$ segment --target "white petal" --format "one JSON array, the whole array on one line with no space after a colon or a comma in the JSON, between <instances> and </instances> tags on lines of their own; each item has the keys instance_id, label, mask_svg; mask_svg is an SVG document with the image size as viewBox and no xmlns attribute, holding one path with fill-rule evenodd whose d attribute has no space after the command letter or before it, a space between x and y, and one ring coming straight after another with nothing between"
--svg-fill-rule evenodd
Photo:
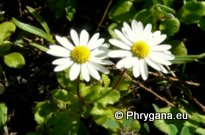
<instances>
[{"instance_id":1,"label":"white petal","mask_svg":"<svg viewBox=\"0 0 205 135\"><path fill-rule=\"evenodd\" d=\"M116 64L116 68L120 69L123 68L131 68L133 65L133 58L131 57L127 57L125 58L124 58L121 60Z\"/></svg>"},{"instance_id":2,"label":"white petal","mask_svg":"<svg viewBox=\"0 0 205 135\"><path fill-rule=\"evenodd\" d=\"M136 58L134 61L133 70L133 74L135 78L139 77L140 75L140 71L139 64L140 66L139 61L140 60Z\"/></svg>"},{"instance_id":3,"label":"white petal","mask_svg":"<svg viewBox=\"0 0 205 135\"><path fill-rule=\"evenodd\" d=\"M152 25L151 24L147 24L145 27L143 32L145 33L143 34L150 34L152 29Z\"/></svg>"},{"instance_id":4,"label":"white petal","mask_svg":"<svg viewBox=\"0 0 205 135\"><path fill-rule=\"evenodd\" d=\"M70 35L72 39L72 40L76 46L80 45L79 38L77 32L75 30L71 29L70 34Z\"/></svg>"},{"instance_id":5,"label":"white petal","mask_svg":"<svg viewBox=\"0 0 205 135\"><path fill-rule=\"evenodd\" d=\"M162 58L166 60L172 60L176 57L175 56L169 53L161 52L152 51L150 54L153 56L160 58Z\"/></svg>"},{"instance_id":6,"label":"white petal","mask_svg":"<svg viewBox=\"0 0 205 135\"><path fill-rule=\"evenodd\" d=\"M159 65L162 72L166 74L168 73L168 72L165 67L164 67L161 65Z\"/></svg>"},{"instance_id":7,"label":"white petal","mask_svg":"<svg viewBox=\"0 0 205 135\"><path fill-rule=\"evenodd\" d=\"M132 44L120 31L115 29L114 31L119 38L121 40L125 43L131 46Z\"/></svg>"},{"instance_id":8,"label":"white petal","mask_svg":"<svg viewBox=\"0 0 205 135\"><path fill-rule=\"evenodd\" d=\"M132 56L132 53L130 51L120 50L112 50L114 51L110 51L108 54L108 56L112 58L123 57Z\"/></svg>"},{"instance_id":9,"label":"white petal","mask_svg":"<svg viewBox=\"0 0 205 135\"><path fill-rule=\"evenodd\" d=\"M108 48L110 47L110 44L107 43L103 43L105 44L101 44L103 45L99 47Z\"/></svg>"},{"instance_id":10,"label":"white petal","mask_svg":"<svg viewBox=\"0 0 205 135\"><path fill-rule=\"evenodd\" d=\"M143 80L147 80L148 76L148 70L147 65L145 61L146 60L141 59L139 63L140 69L140 73L142 77Z\"/></svg>"},{"instance_id":11,"label":"white petal","mask_svg":"<svg viewBox=\"0 0 205 135\"><path fill-rule=\"evenodd\" d=\"M89 39L89 35L87 31L86 30L82 30L80 34L80 45L87 45Z\"/></svg>"},{"instance_id":12,"label":"white petal","mask_svg":"<svg viewBox=\"0 0 205 135\"><path fill-rule=\"evenodd\" d=\"M97 41L100 35L99 33L95 33L91 38L89 42L88 41L88 45L87 45L90 50L92 50L89 48L94 48L91 46L95 46L95 44Z\"/></svg>"},{"instance_id":13,"label":"white petal","mask_svg":"<svg viewBox=\"0 0 205 135\"><path fill-rule=\"evenodd\" d=\"M121 60L117 62L116 67L116 68L120 69L124 68L124 59L126 58L121 59Z\"/></svg>"},{"instance_id":14,"label":"white petal","mask_svg":"<svg viewBox=\"0 0 205 135\"><path fill-rule=\"evenodd\" d=\"M69 75L70 80L72 81L76 79L80 73L81 67L82 66L76 63L75 63L71 66L70 70Z\"/></svg>"},{"instance_id":15,"label":"white petal","mask_svg":"<svg viewBox=\"0 0 205 135\"><path fill-rule=\"evenodd\" d=\"M144 28L143 24L141 23L143 22L138 22L136 25L137 30L135 32L137 31L142 32Z\"/></svg>"},{"instance_id":16,"label":"white petal","mask_svg":"<svg viewBox=\"0 0 205 135\"><path fill-rule=\"evenodd\" d=\"M55 72L63 71L64 70L70 66L70 64L68 63L65 64L56 66L54 69Z\"/></svg>"},{"instance_id":17,"label":"white petal","mask_svg":"<svg viewBox=\"0 0 205 135\"><path fill-rule=\"evenodd\" d=\"M154 45L157 45L164 41L165 40L167 36L164 34L162 34L162 35L154 37L152 41L153 46Z\"/></svg>"},{"instance_id":18,"label":"white petal","mask_svg":"<svg viewBox=\"0 0 205 135\"><path fill-rule=\"evenodd\" d=\"M132 20L131 24L132 30L133 34L134 33L139 30L137 24L139 23L135 20Z\"/></svg>"},{"instance_id":19,"label":"white petal","mask_svg":"<svg viewBox=\"0 0 205 135\"><path fill-rule=\"evenodd\" d=\"M90 82L90 77L87 65L87 63L83 64L81 66L81 72L83 79L86 79L84 80L88 82L89 80Z\"/></svg>"},{"instance_id":20,"label":"white petal","mask_svg":"<svg viewBox=\"0 0 205 135\"><path fill-rule=\"evenodd\" d=\"M104 41L104 40L105 39L101 38L99 39L91 46L88 48L91 50L98 48L100 45L101 47Z\"/></svg>"},{"instance_id":21,"label":"white petal","mask_svg":"<svg viewBox=\"0 0 205 135\"><path fill-rule=\"evenodd\" d=\"M124 60L124 67L129 69L130 68L133 66L133 57L126 57Z\"/></svg>"},{"instance_id":22,"label":"white petal","mask_svg":"<svg viewBox=\"0 0 205 135\"><path fill-rule=\"evenodd\" d=\"M91 51L91 56L94 57L107 57L107 54L111 51L109 50L108 49L103 47L99 47L99 48L94 49L96 50Z\"/></svg>"},{"instance_id":23,"label":"white petal","mask_svg":"<svg viewBox=\"0 0 205 135\"><path fill-rule=\"evenodd\" d=\"M90 75L97 80L101 80L99 79L101 78L97 70L93 67L92 66L88 61L87 65L89 72Z\"/></svg>"},{"instance_id":24,"label":"white petal","mask_svg":"<svg viewBox=\"0 0 205 135\"><path fill-rule=\"evenodd\" d=\"M130 46L118 40L112 39L110 39L109 42L113 45L119 48L127 50L130 50Z\"/></svg>"},{"instance_id":25,"label":"white petal","mask_svg":"<svg viewBox=\"0 0 205 135\"><path fill-rule=\"evenodd\" d=\"M145 60L149 66L150 66L156 70L160 71L161 70L158 64L159 63L154 62L153 60L148 57L146 58L145 59Z\"/></svg>"},{"instance_id":26,"label":"white petal","mask_svg":"<svg viewBox=\"0 0 205 135\"><path fill-rule=\"evenodd\" d=\"M145 40L147 40L149 37L150 39L150 37L152 33L151 34L152 26L151 24L147 24L144 29L143 33L143 37L141 37Z\"/></svg>"},{"instance_id":27,"label":"white petal","mask_svg":"<svg viewBox=\"0 0 205 135\"><path fill-rule=\"evenodd\" d=\"M135 37L132 30L128 24L126 23L123 24L124 28L123 26L122 31L123 33L127 38L128 39L132 42L135 42Z\"/></svg>"},{"instance_id":28,"label":"white petal","mask_svg":"<svg viewBox=\"0 0 205 135\"><path fill-rule=\"evenodd\" d=\"M64 64L74 62L70 59L72 58L61 58L54 60L52 63L52 64L57 65L63 65Z\"/></svg>"},{"instance_id":29,"label":"white petal","mask_svg":"<svg viewBox=\"0 0 205 135\"><path fill-rule=\"evenodd\" d=\"M66 48L70 50L72 50L74 47L72 43L65 37L55 36L57 41Z\"/></svg>"},{"instance_id":30,"label":"white petal","mask_svg":"<svg viewBox=\"0 0 205 135\"><path fill-rule=\"evenodd\" d=\"M48 47L50 48L47 52L47 53L53 55L54 56L65 57L69 57L70 55L70 51L63 47L56 45L52 45Z\"/></svg>"},{"instance_id":31,"label":"white petal","mask_svg":"<svg viewBox=\"0 0 205 135\"><path fill-rule=\"evenodd\" d=\"M94 58L90 61L92 61L99 64L104 65L112 65L115 64L111 61L102 59Z\"/></svg>"},{"instance_id":32,"label":"white petal","mask_svg":"<svg viewBox=\"0 0 205 135\"><path fill-rule=\"evenodd\" d=\"M151 49L151 50L156 51L166 51L170 49L172 47L169 45L156 45L158 46L153 46Z\"/></svg>"},{"instance_id":33,"label":"white petal","mask_svg":"<svg viewBox=\"0 0 205 135\"><path fill-rule=\"evenodd\" d=\"M110 72L108 69L103 66L100 65L100 64L92 62L93 63L89 63L92 64L93 67L99 71L105 74L109 74Z\"/></svg>"},{"instance_id":34,"label":"white petal","mask_svg":"<svg viewBox=\"0 0 205 135\"><path fill-rule=\"evenodd\" d=\"M167 60L160 56L160 57L156 55L152 55L154 54L152 52L149 57L151 59L157 63L167 65L171 65L171 62Z\"/></svg>"}]
</instances>

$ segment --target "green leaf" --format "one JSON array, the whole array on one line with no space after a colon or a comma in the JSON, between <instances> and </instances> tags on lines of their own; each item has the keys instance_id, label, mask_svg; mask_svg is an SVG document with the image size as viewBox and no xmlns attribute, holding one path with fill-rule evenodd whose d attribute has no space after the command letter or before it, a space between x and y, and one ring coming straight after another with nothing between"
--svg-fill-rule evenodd
<instances>
[{"instance_id":1,"label":"green leaf","mask_svg":"<svg viewBox=\"0 0 205 135\"><path fill-rule=\"evenodd\" d=\"M126 119L123 119L123 128L127 128L130 127L133 121L133 118L131 117L127 118L129 119L124 118Z\"/></svg>"},{"instance_id":2,"label":"green leaf","mask_svg":"<svg viewBox=\"0 0 205 135\"><path fill-rule=\"evenodd\" d=\"M43 27L47 34L50 34L50 30L47 24L43 18L37 14L36 10L31 7L28 6L26 7L28 10L34 17L42 26Z\"/></svg>"},{"instance_id":3,"label":"green leaf","mask_svg":"<svg viewBox=\"0 0 205 135\"><path fill-rule=\"evenodd\" d=\"M47 124L50 128L51 127L50 131L51 133L49 134L54 135L77 135L79 126L80 119L80 115L82 114L78 113L75 113L71 111L67 110L62 112L56 113L56 115L50 118Z\"/></svg>"},{"instance_id":4,"label":"green leaf","mask_svg":"<svg viewBox=\"0 0 205 135\"><path fill-rule=\"evenodd\" d=\"M178 131L177 127L173 124L171 124L169 125L170 131L168 134L171 135L177 135Z\"/></svg>"},{"instance_id":5,"label":"green leaf","mask_svg":"<svg viewBox=\"0 0 205 135\"><path fill-rule=\"evenodd\" d=\"M183 41L174 40L168 43L172 46L171 51L174 55L179 56L186 56L187 54L187 50L185 45Z\"/></svg>"},{"instance_id":6,"label":"green leaf","mask_svg":"<svg viewBox=\"0 0 205 135\"><path fill-rule=\"evenodd\" d=\"M18 20L14 18L12 18L13 22L17 25L16 26L23 30L38 36L45 39L51 43L55 43L55 42L50 34L48 34L42 30L34 26L24 23L23 23Z\"/></svg>"},{"instance_id":7,"label":"green leaf","mask_svg":"<svg viewBox=\"0 0 205 135\"><path fill-rule=\"evenodd\" d=\"M22 68L25 64L25 60L22 54L21 54L17 52L13 52L13 53L8 54L4 56L4 62L8 67L15 68Z\"/></svg>"},{"instance_id":8,"label":"green leaf","mask_svg":"<svg viewBox=\"0 0 205 135\"><path fill-rule=\"evenodd\" d=\"M175 1L173 0L163 0L164 5L169 6Z\"/></svg>"},{"instance_id":9,"label":"green leaf","mask_svg":"<svg viewBox=\"0 0 205 135\"><path fill-rule=\"evenodd\" d=\"M65 6L66 18L70 21L72 21L74 17L74 15L76 11L75 7L71 6L67 6L66 8Z\"/></svg>"},{"instance_id":10,"label":"green leaf","mask_svg":"<svg viewBox=\"0 0 205 135\"><path fill-rule=\"evenodd\" d=\"M149 10L145 9L143 9L137 13L134 17L134 19L135 19L142 22L144 24L153 23L153 18L152 14Z\"/></svg>"},{"instance_id":11,"label":"green leaf","mask_svg":"<svg viewBox=\"0 0 205 135\"><path fill-rule=\"evenodd\" d=\"M92 116L96 123L102 126L107 129L109 129L114 132L116 132L120 125L119 124L120 121L119 120L117 121L114 117L114 113L118 110L112 107L108 107L110 108L106 107L106 108L101 106L102 105L96 104L95 104L93 108L90 113L91 113Z\"/></svg>"},{"instance_id":12,"label":"green leaf","mask_svg":"<svg viewBox=\"0 0 205 135\"><path fill-rule=\"evenodd\" d=\"M205 128L197 128L197 130L195 132L200 135L205 135Z\"/></svg>"},{"instance_id":13,"label":"green leaf","mask_svg":"<svg viewBox=\"0 0 205 135\"><path fill-rule=\"evenodd\" d=\"M108 87L110 84L110 79L107 75L103 74L102 75L102 82L104 86L104 87Z\"/></svg>"},{"instance_id":14,"label":"green leaf","mask_svg":"<svg viewBox=\"0 0 205 135\"><path fill-rule=\"evenodd\" d=\"M133 2L129 1L119 0L120 1L116 1L118 2L113 6L108 15L110 19L114 21L119 22L127 21L133 17L135 12L136 12L134 6L133 7Z\"/></svg>"},{"instance_id":15,"label":"green leaf","mask_svg":"<svg viewBox=\"0 0 205 135\"><path fill-rule=\"evenodd\" d=\"M187 106L183 106L184 109L180 108L172 108L168 107L159 109L158 112L161 113L171 114L171 116L173 116L168 119L160 119L156 120L156 118L154 122L155 127L156 127L163 132L169 134L171 132L170 125L171 124L177 127L174 127L172 127L172 130L175 130L175 128L179 129L177 130L179 131L186 130L182 132L184 132L188 129L183 129L184 126L187 126L189 130L190 134L194 134L196 130L197 129L203 124L205 123L205 115L200 114L194 110L186 107L189 107ZM181 115L183 119L176 119L175 115L179 113L181 113ZM187 111L188 110L190 111Z\"/></svg>"},{"instance_id":16,"label":"green leaf","mask_svg":"<svg viewBox=\"0 0 205 135\"><path fill-rule=\"evenodd\" d=\"M170 6L163 5L158 3L157 5L156 5L158 9L159 7L161 11L162 9L162 12L166 13L170 13L175 14L175 10L169 7Z\"/></svg>"},{"instance_id":17,"label":"green leaf","mask_svg":"<svg viewBox=\"0 0 205 135\"><path fill-rule=\"evenodd\" d=\"M46 123L48 119L52 117L52 116L55 112L57 109L57 108L54 104L48 103L50 102L46 100L38 103L37 103L35 107L34 108L34 113L35 121L40 125L42 125Z\"/></svg>"},{"instance_id":18,"label":"green leaf","mask_svg":"<svg viewBox=\"0 0 205 135\"><path fill-rule=\"evenodd\" d=\"M120 26L116 23L113 23L109 25L108 30L109 34L113 37L111 38L117 38L117 36L114 31L114 29L116 29Z\"/></svg>"},{"instance_id":19,"label":"green leaf","mask_svg":"<svg viewBox=\"0 0 205 135\"><path fill-rule=\"evenodd\" d=\"M203 3L204 2L190 1L186 3L182 6L182 7L179 14L179 17L182 22L186 24L197 23L198 23L198 22L202 16L205 16L205 7Z\"/></svg>"},{"instance_id":20,"label":"green leaf","mask_svg":"<svg viewBox=\"0 0 205 135\"><path fill-rule=\"evenodd\" d=\"M11 36L11 34L15 31L16 27L14 23L10 22L3 22L5 23L1 23L0 26L0 46L2 44L4 40Z\"/></svg>"},{"instance_id":21,"label":"green leaf","mask_svg":"<svg viewBox=\"0 0 205 135\"><path fill-rule=\"evenodd\" d=\"M81 96L88 102L96 102L102 104L104 106L108 105L109 104L113 104L117 102L118 100L119 102L120 97L120 93L116 90L112 90L112 89L108 87L103 87L99 85L101 84L96 84L92 86L90 86L92 87L88 86L81 87L80 92Z\"/></svg>"},{"instance_id":22,"label":"green leaf","mask_svg":"<svg viewBox=\"0 0 205 135\"><path fill-rule=\"evenodd\" d=\"M39 44L35 43L31 43L33 42L30 43L28 44L42 51L47 52L48 50L49 49Z\"/></svg>"},{"instance_id":23,"label":"green leaf","mask_svg":"<svg viewBox=\"0 0 205 135\"><path fill-rule=\"evenodd\" d=\"M8 109L6 105L4 104L6 103L0 103L0 128L2 128L6 125L7 119L7 115Z\"/></svg>"},{"instance_id":24,"label":"green leaf","mask_svg":"<svg viewBox=\"0 0 205 135\"><path fill-rule=\"evenodd\" d=\"M66 109L72 111L80 109L82 109L81 103L80 102L77 96L74 94L65 90L61 89L56 89L58 90L53 90L52 93L53 99L58 107L61 109L65 110Z\"/></svg>"},{"instance_id":25,"label":"green leaf","mask_svg":"<svg viewBox=\"0 0 205 135\"><path fill-rule=\"evenodd\" d=\"M181 131L180 135L191 135L189 131L189 128L186 126L184 126Z\"/></svg>"},{"instance_id":26,"label":"green leaf","mask_svg":"<svg viewBox=\"0 0 205 135\"><path fill-rule=\"evenodd\" d=\"M160 23L159 28L162 32L168 34L166 35L172 36L179 31L180 23L178 19L173 17L174 18L168 19L166 19Z\"/></svg>"},{"instance_id":27,"label":"green leaf","mask_svg":"<svg viewBox=\"0 0 205 135\"><path fill-rule=\"evenodd\" d=\"M117 90L113 90L109 89L111 90L106 93L101 93L103 94L101 98L100 96L98 100L97 101L97 102L103 104L101 105L105 106L109 104L113 104L117 102L117 100L118 102L120 98L120 94Z\"/></svg>"},{"instance_id":28,"label":"green leaf","mask_svg":"<svg viewBox=\"0 0 205 135\"><path fill-rule=\"evenodd\" d=\"M197 55L193 55L179 56L175 56L175 58L172 62L175 64L179 64L183 63L192 62L205 57L205 53L204 53Z\"/></svg>"},{"instance_id":29,"label":"green leaf","mask_svg":"<svg viewBox=\"0 0 205 135\"><path fill-rule=\"evenodd\" d=\"M149 135L150 131L149 125L147 123L143 123L143 124L140 130L140 134L145 135Z\"/></svg>"},{"instance_id":30,"label":"green leaf","mask_svg":"<svg viewBox=\"0 0 205 135\"><path fill-rule=\"evenodd\" d=\"M77 81L70 81L69 76L69 71L71 70L67 69L61 72L58 72L57 75L57 80L60 85L65 89L74 93L76 93L76 89Z\"/></svg>"},{"instance_id":31,"label":"green leaf","mask_svg":"<svg viewBox=\"0 0 205 135\"><path fill-rule=\"evenodd\" d=\"M127 91L129 88L132 82L130 79L124 77L116 89L122 91ZM116 81L119 79L120 75L115 75L113 81L112 82L112 86L115 85Z\"/></svg>"},{"instance_id":32,"label":"green leaf","mask_svg":"<svg viewBox=\"0 0 205 135\"><path fill-rule=\"evenodd\" d=\"M56 18L62 18L65 14L66 16L66 18L70 21L72 21L74 17L74 15L76 11L76 1L74 0L57 0L59 1L53 0L48 0L48 6L54 14Z\"/></svg>"}]
</instances>

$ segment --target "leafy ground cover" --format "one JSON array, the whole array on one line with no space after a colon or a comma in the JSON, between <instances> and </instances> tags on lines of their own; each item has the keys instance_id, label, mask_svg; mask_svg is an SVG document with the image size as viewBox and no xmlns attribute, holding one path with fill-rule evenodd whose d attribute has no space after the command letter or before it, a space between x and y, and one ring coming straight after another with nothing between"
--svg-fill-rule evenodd
<instances>
[{"instance_id":1,"label":"leafy ground cover","mask_svg":"<svg viewBox=\"0 0 205 135\"><path fill-rule=\"evenodd\" d=\"M178 134L182 135L197 134L201 135L205 134L205 107L204 94L205 84L204 80L205 34L205 2L201 0L106 0L102 1L98 0L29 0L1 0L0 3L0 134L7 135L15 134L20 135L81 135L97 134L101 135L112 134L124 135L131 134L165 134L174 135ZM168 74L163 74L149 67L149 76L147 80L140 78L134 78L130 69L126 70L128 71L116 69L115 65L107 66L111 72L107 75L101 73L101 80L97 82L94 78L90 83L79 79L72 81L70 80L68 75L69 69L59 72L54 72L53 57L46 53L50 44L58 44L54 35L66 36L68 39L72 28L79 32L85 28L91 35L97 32L108 42L110 38L116 38L115 28L120 30L124 22L130 24L133 19L142 22L144 26L148 24L152 24L152 32L159 30L167 36L165 43L172 46L171 51L175 56ZM175 114L180 112L188 115L188 119L181 120L161 119L150 119L145 121L142 119L126 118L119 120L115 119L114 115L116 111L121 111L125 113L126 110L130 110L140 113L156 113L161 112ZM110 58L116 64L118 59Z\"/></svg>"}]
</instances>

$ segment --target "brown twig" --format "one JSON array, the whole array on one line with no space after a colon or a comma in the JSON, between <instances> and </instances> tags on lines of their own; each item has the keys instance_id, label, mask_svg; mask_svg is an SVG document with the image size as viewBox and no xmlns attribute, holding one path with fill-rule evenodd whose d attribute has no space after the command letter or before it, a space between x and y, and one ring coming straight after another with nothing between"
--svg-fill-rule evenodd
<instances>
[{"instance_id":1,"label":"brown twig","mask_svg":"<svg viewBox=\"0 0 205 135\"><path fill-rule=\"evenodd\" d=\"M125 69L124 68L120 75L118 79L114 84L112 88L112 89L116 89L119 85L122 80L124 75L127 70Z\"/></svg>"},{"instance_id":2,"label":"brown twig","mask_svg":"<svg viewBox=\"0 0 205 135\"><path fill-rule=\"evenodd\" d=\"M200 107L203 112L205 112L205 106L201 103L195 98L191 97L191 100Z\"/></svg>"},{"instance_id":3,"label":"brown twig","mask_svg":"<svg viewBox=\"0 0 205 135\"><path fill-rule=\"evenodd\" d=\"M106 16L111 5L113 1L114 0L110 0L107 6L101 19L98 25L98 26L97 30L99 30L99 29L101 26Z\"/></svg>"},{"instance_id":4,"label":"brown twig","mask_svg":"<svg viewBox=\"0 0 205 135\"><path fill-rule=\"evenodd\" d=\"M137 81L132 79L128 74L125 74L128 78L129 79L135 84L139 85L139 86L148 92L156 97L163 102L165 102L168 106L173 107L177 107L172 103L170 102L166 99L155 92L150 88L147 87L141 83Z\"/></svg>"},{"instance_id":5,"label":"brown twig","mask_svg":"<svg viewBox=\"0 0 205 135\"><path fill-rule=\"evenodd\" d=\"M156 73L151 72L150 74L156 77L161 77L159 78L166 79L167 80L177 82L182 80L179 80L179 79L175 77L168 76L164 77L166 76L162 76ZM195 87L200 86L200 84L192 81L184 81L185 83L189 85L195 86L197 86Z\"/></svg>"},{"instance_id":6,"label":"brown twig","mask_svg":"<svg viewBox=\"0 0 205 135\"><path fill-rule=\"evenodd\" d=\"M21 18L22 16L22 7L21 2L22 1L18 0L19 10L19 14Z\"/></svg>"},{"instance_id":7,"label":"brown twig","mask_svg":"<svg viewBox=\"0 0 205 135\"><path fill-rule=\"evenodd\" d=\"M196 99L198 98L193 97L192 94L191 94L188 92L186 91L191 91L188 89L190 88L184 85L175 85L175 87L181 91L183 91L183 93L187 98L193 102L204 112L205 112L205 107L201 102Z\"/></svg>"}]
</instances>

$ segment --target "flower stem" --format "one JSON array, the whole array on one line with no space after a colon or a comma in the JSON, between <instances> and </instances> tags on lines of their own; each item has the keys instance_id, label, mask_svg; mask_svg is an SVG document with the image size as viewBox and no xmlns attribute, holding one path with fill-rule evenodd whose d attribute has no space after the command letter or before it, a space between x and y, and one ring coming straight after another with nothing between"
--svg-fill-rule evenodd
<instances>
[{"instance_id":1,"label":"flower stem","mask_svg":"<svg viewBox=\"0 0 205 135\"><path fill-rule=\"evenodd\" d=\"M77 80L77 84L76 88L77 92L77 97L78 95L79 100L82 100L82 98L80 94L80 76L78 76Z\"/></svg>"},{"instance_id":2,"label":"flower stem","mask_svg":"<svg viewBox=\"0 0 205 135\"><path fill-rule=\"evenodd\" d=\"M119 85L122 80L124 75L127 70L128 69L123 69L123 70L120 75L118 79L113 86L112 89L116 89Z\"/></svg>"}]
</instances>

